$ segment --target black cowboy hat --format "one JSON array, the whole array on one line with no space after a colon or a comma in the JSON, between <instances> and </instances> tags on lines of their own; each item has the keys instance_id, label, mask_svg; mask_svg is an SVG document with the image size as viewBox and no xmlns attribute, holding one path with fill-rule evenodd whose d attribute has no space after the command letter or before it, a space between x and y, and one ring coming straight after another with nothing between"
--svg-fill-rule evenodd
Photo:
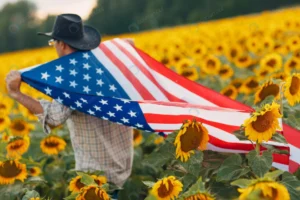
<instances>
[{"instance_id":1,"label":"black cowboy hat","mask_svg":"<svg viewBox=\"0 0 300 200\"><path fill-rule=\"evenodd\" d=\"M62 41L74 48L75 48L79 50L90 50L95 48L98 47L101 41L101 36L99 32L94 28L90 26L84 25L83 24L81 17L75 14L62 14L57 16L54 24L52 32L44 33L39 32L38 35L42 35L47 36L54 39Z\"/></svg>"}]
</instances>

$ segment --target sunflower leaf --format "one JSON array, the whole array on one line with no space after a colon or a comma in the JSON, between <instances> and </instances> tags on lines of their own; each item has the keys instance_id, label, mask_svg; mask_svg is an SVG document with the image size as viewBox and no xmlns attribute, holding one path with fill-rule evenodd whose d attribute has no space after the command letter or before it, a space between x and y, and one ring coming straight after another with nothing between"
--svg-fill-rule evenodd
<instances>
[{"instance_id":1,"label":"sunflower leaf","mask_svg":"<svg viewBox=\"0 0 300 200\"><path fill-rule=\"evenodd\" d=\"M94 185L96 184L93 178L87 174L82 172L77 172L78 175L82 177L81 178L80 182L85 185L87 186L90 185Z\"/></svg>"},{"instance_id":2,"label":"sunflower leaf","mask_svg":"<svg viewBox=\"0 0 300 200\"><path fill-rule=\"evenodd\" d=\"M276 171L268 172L264 175L264 177L274 179L272 180L277 180L275 179L284 173L284 171L280 170L274 170Z\"/></svg>"},{"instance_id":3,"label":"sunflower leaf","mask_svg":"<svg viewBox=\"0 0 300 200\"><path fill-rule=\"evenodd\" d=\"M246 157L247 157L249 164L249 165L256 176L263 177L266 172L268 172L272 165L273 160L272 153L269 151L268 150L263 152L262 155L256 154L258 153L254 150L253 150L249 152Z\"/></svg>"},{"instance_id":4,"label":"sunflower leaf","mask_svg":"<svg viewBox=\"0 0 300 200\"><path fill-rule=\"evenodd\" d=\"M283 135L279 133L275 133L272 137L272 141L273 139L274 141L286 144L288 144L288 143Z\"/></svg>"},{"instance_id":5,"label":"sunflower leaf","mask_svg":"<svg viewBox=\"0 0 300 200\"><path fill-rule=\"evenodd\" d=\"M152 188L155 183L151 181L142 181L148 188Z\"/></svg>"},{"instance_id":6,"label":"sunflower leaf","mask_svg":"<svg viewBox=\"0 0 300 200\"><path fill-rule=\"evenodd\" d=\"M34 190L30 191L27 191L23 197L22 200L30 200L32 198L40 197L39 193Z\"/></svg>"},{"instance_id":7,"label":"sunflower leaf","mask_svg":"<svg viewBox=\"0 0 300 200\"><path fill-rule=\"evenodd\" d=\"M80 192L74 192L76 193L72 193L72 194L65 198L63 199L66 200L75 200L79 193Z\"/></svg>"},{"instance_id":8,"label":"sunflower leaf","mask_svg":"<svg viewBox=\"0 0 300 200\"><path fill-rule=\"evenodd\" d=\"M300 191L299 190L300 186L300 182L296 177L291 174L287 172L284 172L283 176L282 181L279 182L281 183L287 188L290 195L291 200L298 200L300 195Z\"/></svg>"},{"instance_id":9,"label":"sunflower leaf","mask_svg":"<svg viewBox=\"0 0 300 200\"><path fill-rule=\"evenodd\" d=\"M240 188L244 188L251 184L252 181L248 179L240 179L236 180L230 183L232 184L230 185L237 186Z\"/></svg>"}]
</instances>

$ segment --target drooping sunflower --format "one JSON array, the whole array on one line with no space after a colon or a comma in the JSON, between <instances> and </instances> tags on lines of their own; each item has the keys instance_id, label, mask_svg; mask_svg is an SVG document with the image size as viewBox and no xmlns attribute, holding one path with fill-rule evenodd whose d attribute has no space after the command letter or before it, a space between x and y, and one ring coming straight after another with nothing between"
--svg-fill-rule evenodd
<instances>
[{"instance_id":1,"label":"drooping sunflower","mask_svg":"<svg viewBox=\"0 0 300 200\"><path fill-rule=\"evenodd\" d=\"M11 122L10 118L5 114L1 114L0 112L0 132L4 131L7 127L8 128Z\"/></svg>"},{"instance_id":2,"label":"drooping sunflower","mask_svg":"<svg viewBox=\"0 0 300 200\"><path fill-rule=\"evenodd\" d=\"M241 92L245 94L249 94L255 91L257 91L255 90L259 87L259 83L256 77L250 77L246 79L243 83L239 90Z\"/></svg>"},{"instance_id":3,"label":"drooping sunflower","mask_svg":"<svg viewBox=\"0 0 300 200\"><path fill-rule=\"evenodd\" d=\"M6 147L7 152L7 156L11 158L20 158L23 154L27 152L29 147L30 141L28 136L23 136L25 137L18 137L9 142Z\"/></svg>"},{"instance_id":4,"label":"drooping sunflower","mask_svg":"<svg viewBox=\"0 0 300 200\"><path fill-rule=\"evenodd\" d=\"M203 150L205 150L208 142L209 140L208 131L202 124L202 123L195 121L187 120L182 126L177 135L175 139L174 144L176 147L176 159L180 157L180 158L182 162L186 162L196 149Z\"/></svg>"},{"instance_id":5,"label":"drooping sunflower","mask_svg":"<svg viewBox=\"0 0 300 200\"><path fill-rule=\"evenodd\" d=\"M296 104L294 103L300 102L300 73L294 73L293 75L287 78L285 85L285 89L284 94L288 101L291 106L293 106Z\"/></svg>"},{"instance_id":6,"label":"drooping sunflower","mask_svg":"<svg viewBox=\"0 0 300 200\"><path fill-rule=\"evenodd\" d=\"M228 85L228 86L224 88L219 92L222 94L232 99L236 99L236 98L238 94L238 90L232 85Z\"/></svg>"},{"instance_id":7,"label":"drooping sunflower","mask_svg":"<svg viewBox=\"0 0 300 200\"><path fill-rule=\"evenodd\" d=\"M77 176L71 180L69 184L69 190L72 192L79 192L81 189L82 188L85 186L82 182L81 184L81 176Z\"/></svg>"},{"instance_id":8,"label":"drooping sunflower","mask_svg":"<svg viewBox=\"0 0 300 200\"><path fill-rule=\"evenodd\" d=\"M28 170L30 175L33 176L39 176L41 173L41 169L38 167L33 167Z\"/></svg>"},{"instance_id":9,"label":"drooping sunflower","mask_svg":"<svg viewBox=\"0 0 300 200\"><path fill-rule=\"evenodd\" d=\"M282 58L280 54L275 53L271 53L269 54L268 54L260 60L260 66L261 68L265 68L265 67L270 69L270 70L274 72L280 70L282 67Z\"/></svg>"},{"instance_id":10,"label":"drooping sunflower","mask_svg":"<svg viewBox=\"0 0 300 200\"><path fill-rule=\"evenodd\" d=\"M270 96L274 96L276 100L280 98L280 86L277 84L271 81L268 81L263 84L264 85L259 86L259 87L256 93L255 94L255 104L260 102L264 100L266 97Z\"/></svg>"},{"instance_id":11,"label":"drooping sunflower","mask_svg":"<svg viewBox=\"0 0 300 200\"><path fill-rule=\"evenodd\" d=\"M199 75L198 71L196 67L191 67L183 69L179 72L180 75L185 77L189 79L190 80L195 81L199 79Z\"/></svg>"},{"instance_id":12,"label":"drooping sunflower","mask_svg":"<svg viewBox=\"0 0 300 200\"><path fill-rule=\"evenodd\" d=\"M5 161L0 161L0 184L12 184L17 180L19 180L23 182L27 177L26 165L21 163L17 160L7 160Z\"/></svg>"},{"instance_id":13,"label":"drooping sunflower","mask_svg":"<svg viewBox=\"0 0 300 200\"><path fill-rule=\"evenodd\" d=\"M173 176L169 176L158 181L153 185L151 192L156 198L158 200L168 200L177 198L179 194L182 190L183 186L183 184Z\"/></svg>"},{"instance_id":14,"label":"drooping sunflower","mask_svg":"<svg viewBox=\"0 0 300 200\"><path fill-rule=\"evenodd\" d=\"M204 60L202 65L201 66L201 70L202 70L206 73L211 75L215 75L218 74L219 71L221 67L221 62L217 57L213 55L211 55L207 56Z\"/></svg>"},{"instance_id":15,"label":"drooping sunflower","mask_svg":"<svg viewBox=\"0 0 300 200\"><path fill-rule=\"evenodd\" d=\"M98 185L101 186L106 183L107 183L107 178L105 176L101 176L91 175L91 176Z\"/></svg>"},{"instance_id":16,"label":"drooping sunflower","mask_svg":"<svg viewBox=\"0 0 300 200\"><path fill-rule=\"evenodd\" d=\"M284 67L284 71L285 73L290 74L296 71L300 70L300 59L296 58L297 57L293 57L291 58L285 62Z\"/></svg>"},{"instance_id":17,"label":"drooping sunflower","mask_svg":"<svg viewBox=\"0 0 300 200\"><path fill-rule=\"evenodd\" d=\"M243 125L245 128L245 134L248 138L250 140L261 143L262 141L266 141L270 140L273 135L276 131L281 129L280 124L279 126L278 118L281 118L282 116L279 111L280 105L274 102L271 104L267 104L260 110L253 113L251 117L245 120Z\"/></svg>"},{"instance_id":18,"label":"drooping sunflower","mask_svg":"<svg viewBox=\"0 0 300 200\"><path fill-rule=\"evenodd\" d=\"M190 196L186 198L183 199L185 200L215 200L215 198L209 194L207 193L197 193L197 194Z\"/></svg>"},{"instance_id":19,"label":"drooping sunflower","mask_svg":"<svg viewBox=\"0 0 300 200\"><path fill-rule=\"evenodd\" d=\"M80 192L76 198L76 200L110 200L110 198L106 191L103 189L97 186L84 186L80 191Z\"/></svg>"},{"instance_id":20,"label":"drooping sunflower","mask_svg":"<svg viewBox=\"0 0 300 200\"><path fill-rule=\"evenodd\" d=\"M220 68L220 69L218 73L221 78L225 80L229 79L230 78L233 76L234 72L230 66L226 64L224 65Z\"/></svg>"},{"instance_id":21,"label":"drooping sunflower","mask_svg":"<svg viewBox=\"0 0 300 200\"><path fill-rule=\"evenodd\" d=\"M239 200L249 200L248 196L252 193L254 192L258 192L257 195L262 198L260 199L280 200L290 200L290 196L288 191L285 186L277 182L273 181L261 181L254 183L249 186L245 188L238 188L238 191L241 193L239 197Z\"/></svg>"},{"instance_id":22,"label":"drooping sunflower","mask_svg":"<svg viewBox=\"0 0 300 200\"><path fill-rule=\"evenodd\" d=\"M133 143L135 147L141 144L143 139L143 136L140 130L136 129L134 129L133 132Z\"/></svg>"},{"instance_id":23,"label":"drooping sunflower","mask_svg":"<svg viewBox=\"0 0 300 200\"><path fill-rule=\"evenodd\" d=\"M66 142L61 138L57 136L48 136L41 141L40 146L41 150L46 154L51 155L56 155L60 152L64 150L66 146Z\"/></svg>"},{"instance_id":24,"label":"drooping sunflower","mask_svg":"<svg viewBox=\"0 0 300 200\"><path fill-rule=\"evenodd\" d=\"M10 125L10 129L12 133L13 136L23 136L28 135L31 129L30 128L29 124L25 121L21 119L16 119L12 120L12 121Z\"/></svg>"},{"instance_id":25,"label":"drooping sunflower","mask_svg":"<svg viewBox=\"0 0 300 200\"><path fill-rule=\"evenodd\" d=\"M240 68L246 68L250 67L253 63L253 62L252 58L248 55L243 55L236 57L234 60L235 65Z\"/></svg>"}]
</instances>

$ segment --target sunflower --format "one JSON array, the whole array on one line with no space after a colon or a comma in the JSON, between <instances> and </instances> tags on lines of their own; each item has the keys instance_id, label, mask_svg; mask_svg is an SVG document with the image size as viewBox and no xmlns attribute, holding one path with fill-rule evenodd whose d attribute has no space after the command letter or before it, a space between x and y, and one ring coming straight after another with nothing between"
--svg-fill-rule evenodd
<instances>
[{"instance_id":1,"label":"sunflower","mask_svg":"<svg viewBox=\"0 0 300 200\"><path fill-rule=\"evenodd\" d=\"M252 58L248 55L243 55L236 57L234 60L235 65L240 68L246 68L250 67L253 63L253 62Z\"/></svg>"},{"instance_id":2,"label":"sunflower","mask_svg":"<svg viewBox=\"0 0 300 200\"><path fill-rule=\"evenodd\" d=\"M220 93L232 99L236 99L237 95L238 95L238 91L234 86L230 85L226 87L221 90Z\"/></svg>"},{"instance_id":3,"label":"sunflower","mask_svg":"<svg viewBox=\"0 0 300 200\"><path fill-rule=\"evenodd\" d=\"M270 53L272 54L268 54L260 60L260 67L262 68L266 68L264 67L268 68L273 71L277 71L281 69L282 67L282 59L281 55L280 55L276 53Z\"/></svg>"},{"instance_id":4,"label":"sunflower","mask_svg":"<svg viewBox=\"0 0 300 200\"><path fill-rule=\"evenodd\" d=\"M280 86L278 84L274 83L271 81L267 81L267 82L260 86L259 86L258 90L255 94L255 104L260 102L264 100L266 97L270 96L274 96L276 100L280 98Z\"/></svg>"},{"instance_id":5,"label":"sunflower","mask_svg":"<svg viewBox=\"0 0 300 200\"><path fill-rule=\"evenodd\" d=\"M94 180L99 186L103 186L102 185L107 183L107 178L105 176L101 176L91 175L91 176Z\"/></svg>"},{"instance_id":6,"label":"sunflower","mask_svg":"<svg viewBox=\"0 0 300 200\"><path fill-rule=\"evenodd\" d=\"M278 72L273 74L272 73L271 78L276 79L282 79L280 80L285 81L287 79L288 75L284 72Z\"/></svg>"},{"instance_id":7,"label":"sunflower","mask_svg":"<svg viewBox=\"0 0 300 200\"><path fill-rule=\"evenodd\" d=\"M275 44L274 40L270 37L265 37L263 40L263 44L262 42L264 49L268 52L269 52L273 51Z\"/></svg>"},{"instance_id":8,"label":"sunflower","mask_svg":"<svg viewBox=\"0 0 300 200\"><path fill-rule=\"evenodd\" d=\"M231 80L233 81L229 84L233 86L239 91L239 90L243 84L243 79L242 79L236 78L238 79Z\"/></svg>"},{"instance_id":9,"label":"sunflower","mask_svg":"<svg viewBox=\"0 0 300 200\"><path fill-rule=\"evenodd\" d=\"M193 46L190 52L193 58L194 57L199 57L197 58L205 56L207 53L207 47L205 45L201 44L196 44L198 45L193 45Z\"/></svg>"},{"instance_id":10,"label":"sunflower","mask_svg":"<svg viewBox=\"0 0 300 200\"><path fill-rule=\"evenodd\" d=\"M245 188L238 188L238 191L241 193L239 197L239 200L251 200L247 197L252 193L254 192L258 192L259 193L255 193L262 199L283 200L290 200L290 196L288 191L285 186L277 182L273 181L259 181L255 183L254 183L249 186Z\"/></svg>"},{"instance_id":11,"label":"sunflower","mask_svg":"<svg viewBox=\"0 0 300 200\"><path fill-rule=\"evenodd\" d=\"M216 45L215 46L214 48L213 51L216 55L221 55L225 54L227 47L226 43L220 43Z\"/></svg>"},{"instance_id":12,"label":"sunflower","mask_svg":"<svg viewBox=\"0 0 300 200\"><path fill-rule=\"evenodd\" d=\"M232 46L227 49L226 50L226 57L227 57L229 61L234 61L235 59L243 54L243 48L241 46L237 45L234 45Z\"/></svg>"},{"instance_id":13,"label":"sunflower","mask_svg":"<svg viewBox=\"0 0 300 200\"><path fill-rule=\"evenodd\" d=\"M27 176L26 165L21 163L17 160L8 160L4 161L0 161L0 184L12 184L17 180L19 180L23 182L26 178Z\"/></svg>"},{"instance_id":14,"label":"sunflower","mask_svg":"<svg viewBox=\"0 0 300 200\"><path fill-rule=\"evenodd\" d=\"M258 69L257 69L254 71L258 80L265 80L267 76L271 73L271 70L268 68L260 68Z\"/></svg>"},{"instance_id":15,"label":"sunflower","mask_svg":"<svg viewBox=\"0 0 300 200\"><path fill-rule=\"evenodd\" d=\"M81 176L78 176L74 178L70 181L69 186L69 190L72 192L78 192L84 187L86 186L81 182ZM95 183L97 183L98 186L102 186L103 184L107 183L107 178L104 176L100 176L92 175L90 176L94 179Z\"/></svg>"},{"instance_id":16,"label":"sunflower","mask_svg":"<svg viewBox=\"0 0 300 200\"><path fill-rule=\"evenodd\" d=\"M294 51L299 49L300 47L300 40L299 36L291 36L293 37L289 37L289 39L287 41L287 45L290 51L294 52Z\"/></svg>"},{"instance_id":17,"label":"sunflower","mask_svg":"<svg viewBox=\"0 0 300 200\"><path fill-rule=\"evenodd\" d=\"M39 176L41 173L41 169L38 167L33 167L29 169L29 174L32 176Z\"/></svg>"},{"instance_id":18,"label":"sunflower","mask_svg":"<svg viewBox=\"0 0 300 200\"><path fill-rule=\"evenodd\" d=\"M9 142L6 147L7 152L7 156L11 158L20 158L23 154L27 152L29 147L30 141L28 136L24 136L22 139L22 137L18 137Z\"/></svg>"},{"instance_id":19,"label":"sunflower","mask_svg":"<svg viewBox=\"0 0 300 200\"><path fill-rule=\"evenodd\" d=\"M285 55L289 53L288 46L283 44L278 43L277 45L276 43L273 49L274 52L280 54Z\"/></svg>"},{"instance_id":20,"label":"sunflower","mask_svg":"<svg viewBox=\"0 0 300 200\"><path fill-rule=\"evenodd\" d=\"M25 121L21 119L16 119L12 120L12 121L10 125L10 129L12 133L12 135L17 136L23 136L28 135L31 129L30 128L29 124Z\"/></svg>"},{"instance_id":21,"label":"sunflower","mask_svg":"<svg viewBox=\"0 0 300 200\"><path fill-rule=\"evenodd\" d=\"M178 133L174 142L174 144L176 147L176 159L180 157L181 161L185 162L189 159L190 155L194 153L194 150L198 149L201 150L205 150L209 139L208 132L206 128L202 125L202 123L195 121L187 120L182 126Z\"/></svg>"},{"instance_id":22,"label":"sunflower","mask_svg":"<svg viewBox=\"0 0 300 200\"><path fill-rule=\"evenodd\" d=\"M0 93L0 113L7 114L9 114L11 111L13 107L14 103L14 101L10 98L6 96L5 96Z\"/></svg>"},{"instance_id":23,"label":"sunflower","mask_svg":"<svg viewBox=\"0 0 300 200\"><path fill-rule=\"evenodd\" d=\"M245 128L245 135L248 136L249 140L256 141L260 143L263 141L267 141L270 140L273 135L276 131L281 129L277 118L281 118L282 116L279 112L280 105L274 102L270 105L271 104L266 104L260 111L254 112L250 118L245 120L243 125Z\"/></svg>"},{"instance_id":24,"label":"sunflower","mask_svg":"<svg viewBox=\"0 0 300 200\"><path fill-rule=\"evenodd\" d=\"M262 50L263 46L262 47L261 41L254 37L249 37L251 38L248 38L246 42L246 46L250 53L251 52L255 54L259 54Z\"/></svg>"},{"instance_id":25,"label":"sunflower","mask_svg":"<svg viewBox=\"0 0 300 200\"><path fill-rule=\"evenodd\" d=\"M259 87L259 83L257 79L254 77L250 77L246 79L242 85L239 91L246 94L249 94L253 92Z\"/></svg>"},{"instance_id":26,"label":"sunflower","mask_svg":"<svg viewBox=\"0 0 300 200\"><path fill-rule=\"evenodd\" d=\"M136 129L134 129L133 132L133 142L135 147L141 144L143 139L143 136L140 130Z\"/></svg>"},{"instance_id":27,"label":"sunflower","mask_svg":"<svg viewBox=\"0 0 300 200\"><path fill-rule=\"evenodd\" d=\"M230 78L233 76L234 72L230 66L226 64L224 65L220 68L220 69L218 73L221 78L225 80L229 79Z\"/></svg>"},{"instance_id":28,"label":"sunflower","mask_svg":"<svg viewBox=\"0 0 300 200\"><path fill-rule=\"evenodd\" d=\"M288 78L285 84L285 89L284 94L288 101L291 106L293 106L295 103L300 102L300 73L294 73L293 75Z\"/></svg>"},{"instance_id":29,"label":"sunflower","mask_svg":"<svg viewBox=\"0 0 300 200\"><path fill-rule=\"evenodd\" d=\"M210 55L205 58L201 68L205 73L213 75L219 74L218 73L221 67L221 62L217 57L213 55Z\"/></svg>"},{"instance_id":30,"label":"sunflower","mask_svg":"<svg viewBox=\"0 0 300 200\"><path fill-rule=\"evenodd\" d=\"M57 155L59 152L64 150L65 149L66 143L63 139L57 136L48 136L41 141L40 146L41 150L46 154L51 155Z\"/></svg>"},{"instance_id":31,"label":"sunflower","mask_svg":"<svg viewBox=\"0 0 300 200\"><path fill-rule=\"evenodd\" d=\"M104 189L101 188L96 186L84 186L80 191L80 192L76 198L76 200L110 200L110 198L109 196Z\"/></svg>"},{"instance_id":32,"label":"sunflower","mask_svg":"<svg viewBox=\"0 0 300 200\"><path fill-rule=\"evenodd\" d=\"M172 199L177 198L179 194L182 190L183 186L183 184L173 176L169 176L167 177L162 179L156 182L153 186L151 192L156 198L158 200L168 200Z\"/></svg>"},{"instance_id":33,"label":"sunflower","mask_svg":"<svg viewBox=\"0 0 300 200\"><path fill-rule=\"evenodd\" d=\"M4 142L8 142L10 138L10 137L5 131L2 135L2 140L0 141Z\"/></svg>"},{"instance_id":34,"label":"sunflower","mask_svg":"<svg viewBox=\"0 0 300 200\"><path fill-rule=\"evenodd\" d=\"M157 145L162 143L163 141L164 143L164 137L161 136L157 136L154 141L155 142L153 143Z\"/></svg>"},{"instance_id":35,"label":"sunflower","mask_svg":"<svg viewBox=\"0 0 300 200\"><path fill-rule=\"evenodd\" d=\"M191 67L183 69L179 72L180 75L185 77L189 79L190 80L195 81L199 79L199 75L198 71L196 67Z\"/></svg>"},{"instance_id":36,"label":"sunflower","mask_svg":"<svg viewBox=\"0 0 300 200\"><path fill-rule=\"evenodd\" d=\"M207 193L197 193L197 194L184 198L184 200L214 200L216 199L209 194Z\"/></svg>"},{"instance_id":37,"label":"sunflower","mask_svg":"<svg viewBox=\"0 0 300 200\"><path fill-rule=\"evenodd\" d=\"M300 59L297 58L297 57L293 57L289 59L284 65L284 72L288 74L292 73L294 71L300 70Z\"/></svg>"},{"instance_id":38,"label":"sunflower","mask_svg":"<svg viewBox=\"0 0 300 200\"><path fill-rule=\"evenodd\" d=\"M4 131L4 130L10 126L11 121L9 117L5 114L0 114L0 132Z\"/></svg>"}]
</instances>

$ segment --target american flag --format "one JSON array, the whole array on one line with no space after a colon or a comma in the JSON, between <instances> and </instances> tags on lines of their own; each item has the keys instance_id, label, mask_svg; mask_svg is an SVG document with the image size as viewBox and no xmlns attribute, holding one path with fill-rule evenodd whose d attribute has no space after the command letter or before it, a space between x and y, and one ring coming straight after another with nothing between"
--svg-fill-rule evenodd
<instances>
[{"instance_id":1,"label":"american flag","mask_svg":"<svg viewBox=\"0 0 300 200\"><path fill-rule=\"evenodd\" d=\"M209 132L209 140L208 149L221 152L246 153L253 149L251 142L239 140L232 132L238 129L249 116L254 109L220 94L195 82L189 80L177 74L142 51L126 42L118 38L101 43L99 47L89 51L79 51L44 64L20 70L23 81L33 87L72 109L107 120L146 131L158 133L162 135L169 134L181 127L183 121L187 119L196 119L204 124ZM291 155L273 154L273 166L284 170L295 171L300 163L300 143L297 137L299 132L287 125L283 125L285 136L290 144L286 145L272 141L266 142L280 149L290 151Z\"/></svg>"}]
</instances>

